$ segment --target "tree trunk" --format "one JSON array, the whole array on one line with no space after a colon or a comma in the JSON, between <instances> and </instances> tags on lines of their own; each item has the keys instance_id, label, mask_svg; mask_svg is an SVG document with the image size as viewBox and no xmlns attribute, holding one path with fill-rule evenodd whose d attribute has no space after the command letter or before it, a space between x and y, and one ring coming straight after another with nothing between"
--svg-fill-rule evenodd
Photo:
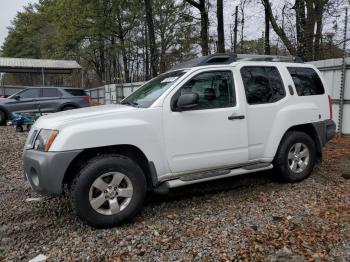
<instances>
[{"instance_id":1,"label":"tree trunk","mask_svg":"<svg viewBox=\"0 0 350 262\"><path fill-rule=\"evenodd\" d=\"M116 58L115 49L115 38L113 35L111 39L112 51L113 49L111 60L112 58L112 68L113 82L115 81L117 70Z\"/></svg>"},{"instance_id":2,"label":"tree trunk","mask_svg":"<svg viewBox=\"0 0 350 262\"><path fill-rule=\"evenodd\" d=\"M201 6L200 12L201 18L201 39L202 55L204 55L204 56L209 54L209 46L208 27L208 23L209 19L208 18L208 14L205 7L205 3L204 0L200 0L204 3Z\"/></svg>"},{"instance_id":3,"label":"tree trunk","mask_svg":"<svg viewBox=\"0 0 350 262\"><path fill-rule=\"evenodd\" d=\"M316 17L315 16L314 1L310 0L306 0L306 7L307 13L306 22L304 30L305 34L304 36L305 46L305 54L303 58L307 61L309 61L313 60L314 52L314 33Z\"/></svg>"},{"instance_id":4,"label":"tree trunk","mask_svg":"<svg viewBox=\"0 0 350 262\"><path fill-rule=\"evenodd\" d=\"M305 55L305 41L304 36L305 32L304 31L306 22L305 11L305 0L296 0L295 4L296 20L296 26L297 46L297 56L301 57L302 59Z\"/></svg>"},{"instance_id":5,"label":"tree trunk","mask_svg":"<svg viewBox=\"0 0 350 262\"><path fill-rule=\"evenodd\" d=\"M236 6L235 11L235 15L234 30L234 49L233 47L234 53L237 53L237 39L238 23L238 6Z\"/></svg>"},{"instance_id":6,"label":"tree trunk","mask_svg":"<svg viewBox=\"0 0 350 262\"><path fill-rule=\"evenodd\" d=\"M145 66L145 80L149 80L150 78L150 74L149 70L150 66L149 57L148 45L149 47L148 32L146 24L145 27L145 48L144 46L145 54L144 64Z\"/></svg>"},{"instance_id":7,"label":"tree trunk","mask_svg":"<svg viewBox=\"0 0 350 262\"><path fill-rule=\"evenodd\" d=\"M217 52L220 53L225 53L225 43L224 30L224 26L223 7L223 0L217 0L217 20L218 26L217 24L218 41L218 45Z\"/></svg>"},{"instance_id":8,"label":"tree trunk","mask_svg":"<svg viewBox=\"0 0 350 262\"><path fill-rule=\"evenodd\" d=\"M271 54L270 45L270 23L269 19L268 10L266 6L265 8L265 29L264 46L264 51L265 55L269 55Z\"/></svg>"},{"instance_id":9,"label":"tree trunk","mask_svg":"<svg viewBox=\"0 0 350 262\"><path fill-rule=\"evenodd\" d=\"M297 51L293 44L287 36L284 30L278 25L276 20L272 12L271 4L270 4L269 0L262 0L264 5L267 9L267 13L269 17L270 22L272 27L275 32L280 38L284 44L291 55L297 55Z\"/></svg>"},{"instance_id":10,"label":"tree trunk","mask_svg":"<svg viewBox=\"0 0 350 262\"><path fill-rule=\"evenodd\" d=\"M165 55L166 57L165 52L165 48L162 43L161 47L160 58L160 72L162 73L166 71L166 68Z\"/></svg>"},{"instance_id":11,"label":"tree trunk","mask_svg":"<svg viewBox=\"0 0 350 262\"><path fill-rule=\"evenodd\" d=\"M315 5L316 25L316 30L314 46L314 60L318 60L322 59L322 56L320 52L320 47L322 39L322 31L323 23L322 23L324 7L322 5L322 1L315 1Z\"/></svg>"},{"instance_id":12,"label":"tree trunk","mask_svg":"<svg viewBox=\"0 0 350 262\"><path fill-rule=\"evenodd\" d=\"M206 6L205 1L207 0L199 0L199 3L194 0L186 0L188 3L199 10L201 18L201 33L200 31L201 39L201 43L200 43L202 50L202 55L204 56L209 54L209 41L208 30L209 22L208 13L206 9Z\"/></svg>"},{"instance_id":13,"label":"tree trunk","mask_svg":"<svg viewBox=\"0 0 350 262\"><path fill-rule=\"evenodd\" d=\"M103 83L104 82L106 81L105 58L105 48L103 39L101 35L99 35L99 55L100 73L100 77Z\"/></svg>"},{"instance_id":14,"label":"tree trunk","mask_svg":"<svg viewBox=\"0 0 350 262\"><path fill-rule=\"evenodd\" d=\"M322 55L320 51L320 47L322 39L322 16L319 16L317 19L316 26L317 26L315 38L314 49L314 60L318 60L322 59Z\"/></svg>"},{"instance_id":15,"label":"tree trunk","mask_svg":"<svg viewBox=\"0 0 350 262\"><path fill-rule=\"evenodd\" d=\"M241 8L241 32L240 47L240 52L243 53L244 53L244 29L245 19L244 8Z\"/></svg>"},{"instance_id":16,"label":"tree trunk","mask_svg":"<svg viewBox=\"0 0 350 262\"><path fill-rule=\"evenodd\" d=\"M151 59L149 60L151 61L152 77L156 77L157 75L157 51L155 39L155 35L153 19L152 4L152 0L144 0L145 5L146 17L146 21L148 29L149 37L149 42Z\"/></svg>"}]
</instances>

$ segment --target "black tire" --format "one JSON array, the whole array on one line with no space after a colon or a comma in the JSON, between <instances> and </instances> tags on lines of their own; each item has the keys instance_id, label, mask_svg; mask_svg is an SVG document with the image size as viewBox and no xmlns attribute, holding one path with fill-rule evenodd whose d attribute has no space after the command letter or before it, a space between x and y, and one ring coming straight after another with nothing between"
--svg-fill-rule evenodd
<instances>
[{"instance_id":1,"label":"black tire","mask_svg":"<svg viewBox=\"0 0 350 262\"><path fill-rule=\"evenodd\" d=\"M16 132L23 132L23 126L16 126Z\"/></svg>"},{"instance_id":2,"label":"black tire","mask_svg":"<svg viewBox=\"0 0 350 262\"><path fill-rule=\"evenodd\" d=\"M70 189L71 200L73 208L81 220L91 226L98 228L108 228L120 225L131 220L138 213L142 210L144 200L146 196L147 188L146 178L142 170L136 162L126 156L118 155L102 155L89 160L82 168L78 174L73 180ZM131 182L133 190L131 199L124 209L115 214L102 214L95 210L90 203L90 191L93 184L100 177L109 172L116 172L121 173L127 177ZM114 199L118 199L116 195ZM102 190L100 194L102 195ZM107 202L105 204L109 205Z\"/></svg>"},{"instance_id":3,"label":"black tire","mask_svg":"<svg viewBox=\"0 0 350 262\"><path fill-rule=\"evenodd\" d=\"M6 113L4 111L0 110L0 126L2 126L6 124L7 116L6 118Z\"/></svg>"},{"instance_id":4,"label":"black tire","mask_svg":"<svg viewBox=\"0 0 350 262\"><path fill-rule=\"evenodd\" d=\"M77 109L76 107L72 106L66 106L62 108L61 111L66 111L70 110Z\"/></svg>"},{"instance_id":5,"label":"black tire","mask_svg":"<svg viewBox=\"0 0 350 262\"><path fill-rule=\"evenodd\" d=\"M279 174L279 176L283 181L291 183L300 181L306 179L311 173L313 169L316 162L316 149L315 144L312 138L307 134L303 132L297 131L290 131L285 134L282 140L273 163L275 171ZM300 166L300 169L298 173L297 170L293 171L291 166L293 161L289 159L289 153L292 152L291 155L293 155L293 146L302 144L303 151L306 147L309 153L309 157L305 168L303 170ZM300 155L296 156L294 155L296 163L301 160L306 163L305 158L300 158Z\"/></svg>"}]
</instances>

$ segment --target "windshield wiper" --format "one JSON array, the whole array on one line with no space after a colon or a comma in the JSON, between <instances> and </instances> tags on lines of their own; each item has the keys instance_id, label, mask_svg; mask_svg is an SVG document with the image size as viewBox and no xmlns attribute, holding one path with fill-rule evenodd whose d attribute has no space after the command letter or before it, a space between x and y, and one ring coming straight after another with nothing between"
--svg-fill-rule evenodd
<instances>
[{"instance_id":1,"label":"windshield wiper","mask_svg":"<svg viewBox=\"0 0 350 262\"><path fill-rule=\"evenodd\" d=\"M125 104L135 107L139 107L139 104L137 102L131 101L126 101L121 104Z\"/></svg>"}]
</instances>

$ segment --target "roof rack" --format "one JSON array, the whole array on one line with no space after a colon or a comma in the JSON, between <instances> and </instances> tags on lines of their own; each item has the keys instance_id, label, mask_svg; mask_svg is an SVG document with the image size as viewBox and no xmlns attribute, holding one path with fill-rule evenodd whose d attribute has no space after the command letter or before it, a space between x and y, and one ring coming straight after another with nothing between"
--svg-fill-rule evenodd
<instances>
[{"instance_id":1,"label":"roof rack","mask_svg":"<svg viewBox=\"0 0 350 262\"><path fill-rule=\"evenodd\" d=\"M237 61L237 55L235 54L211 54L213 55L204 56L197 58L192 59L176 65L171 69L173 70L186 68L199 67L197 66L211 65L230 64L236 61Z\"/></svg>"},{"instance_id":2,"label":"roof rack","mask_svg":"<svg viewBox=\"0 0 350 262\"><path fill-rule=\"evenodd\" d=\"M180 69L196 67L208 65L221 65L230 64L234 62L243 61L255 61L278 62L286 62L303 63L302 59L298 57L288 56L281 56L265 55L243 54L236 54L214 54L193 59L187 61L173 66L172 70L176 70Z\"/></svg>"},{"instance_id":3,"label":"roof rack","mask_svg":"<svg viewBox=\"0 0 350 262\"><path fill-rule=\"evenodd\" d=\"M300 63L304 63L304 62L300 57L288 56L267 55L263 55L247 54L238 54L237 57L237 61L257 61L276 62L287 62Z\"/></svg>"}]
</instances>

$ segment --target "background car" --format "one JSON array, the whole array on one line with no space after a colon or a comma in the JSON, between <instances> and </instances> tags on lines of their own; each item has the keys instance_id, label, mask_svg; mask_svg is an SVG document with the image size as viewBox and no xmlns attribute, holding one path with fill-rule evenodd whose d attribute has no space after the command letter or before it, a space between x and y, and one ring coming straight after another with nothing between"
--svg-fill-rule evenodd
<instances>
[{"instance_id":1,"label":"background car","mask_svg":"<svg viewBox=\"0 0 350 262\"><path fill-rule=\"evenodd\" d=\"M11 117L11 113L48 113L68 110L91 106L90 98L84 90L75 88L53 87L32 87L21 91L5 99L0 99L0 125L4 125Z\"/></svg>"}]
</instances>

